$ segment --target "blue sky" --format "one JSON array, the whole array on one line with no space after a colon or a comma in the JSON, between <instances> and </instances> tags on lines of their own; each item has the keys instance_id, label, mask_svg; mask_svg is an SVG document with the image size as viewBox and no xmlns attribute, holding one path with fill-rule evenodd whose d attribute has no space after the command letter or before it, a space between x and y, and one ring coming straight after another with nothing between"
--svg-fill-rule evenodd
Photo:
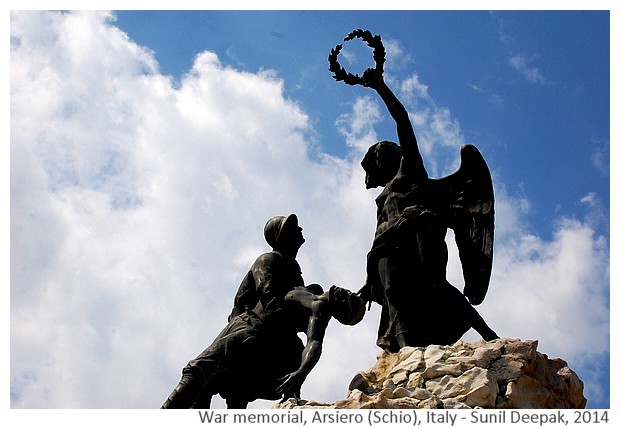
<instances>
[{"instance_id":1,"label":"blue sky","mask_svg":"<svg viewBox=\"0 0 620 429\"><path fill-rule=\"evenodd\" d=\"M272 68L285 82L285 95L300 103L319 131L319 144L326 153L344 156L347 149L333 125L351 96L370 95L364 89L335 84L325 71L326 53L352 29L362 27L397 41L405 52L396 64L388 62L388 70L398 75L418 74L435 103L447 107L466 140L477 145L506 181L514 186L521 182L532 200L536 201L532 221L543 215L541 226L533 225L542 233L549 230L549 214L574 213L583 195L608 183L608 166L582 162L584 153L608 157L609 123L609 14L605 11L540 11L536 12L440 11L393 12L389 11L289 11L198 11L155 11L135 13L130 11L117 13L117 24L137 42L152 49L163 73L179 79L190 69L193 59L205 46L217 53L221 63L250 72ZM385 120L380 130L394 139L392 122ZM604 206L609 206L609 192L604 189L598 195ZM562 179L562 186L547 177L550 168ZM530 182L523 181L525 169ZM352 70L363 71L364 66L358 66Z\"/></svg>"},{"instance_id":2,"label":"blue sky","mask_svg":"<svg viewBox=\"0 0 620 429\"><path fill-rule=\"evenodd\" d=\"M352 30L360 27L381 35L387 48L386 79L410 112L429 174L439 178L458 167L458 148L465 143L477 145L491 168L497 200L495 260L489 295L478 310L500 336L539 340L539 352L566 360L585 382L589 408L609 408L610 302L610 13L606 11L130 11L101 13L11 12L11 398L12 408L158 408L179 379L181 367L208 345L224 325L237 287L250 263L267 248L261 233L265 221L272 215L298 213L307 241L298 254L306 282L358 289L363 284L365 256L373 237L375 192L365 190L359 162L368 146L378 140L396 139L394 124L375 93L365 88L348 86L331 78L326 55ZM374 344L379 312L376 306L357 327L329 326L323 358L304 386L304 397L331 402L344 396L352 375L373 365L378 350ZM347 70L362 72L371 52L350 42L339 59ZM447 274L454 285L461 285L458 259L451 258ZM476 332L466 334L466 340L478 340ZM93 384L92 374L106 374ZM120 382L132 386L118 391Z\"/></svg>"}]
</instances>

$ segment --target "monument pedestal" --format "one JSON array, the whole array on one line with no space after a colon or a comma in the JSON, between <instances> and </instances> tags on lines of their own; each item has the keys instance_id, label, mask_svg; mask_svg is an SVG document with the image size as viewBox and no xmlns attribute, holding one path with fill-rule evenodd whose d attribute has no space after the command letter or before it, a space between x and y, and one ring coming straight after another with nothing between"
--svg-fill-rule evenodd
<instances>
[{"instance_id":1,"label":"monument pedestal","mask_svg":"<svg viewBox=\"0 0 620 429\"><path fill-rule=\"evenodd\" d=\"M375 409L418 408L468 409L475 408L498 409L527 409L585 408L586 399L583 395L583 384L575 372L568 367L566 362L558 358L551 359L536 350L539 343L535 340L501 339L488 342L482 341L472 343L460 341L450 346L406 347L394 354L380 353L376 365L368 370L357 374L350 383L348 397L331 404L314 401L303 401L296 403L293 399L277 405L273 408L326 408Z\"/></svg>"}]
</instances>

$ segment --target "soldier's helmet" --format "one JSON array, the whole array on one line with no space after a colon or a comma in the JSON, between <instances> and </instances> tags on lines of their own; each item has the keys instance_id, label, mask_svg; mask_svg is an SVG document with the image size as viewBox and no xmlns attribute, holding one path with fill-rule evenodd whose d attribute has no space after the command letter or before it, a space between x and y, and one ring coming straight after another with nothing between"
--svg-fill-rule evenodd
<instances>
[{"instance_id":1,"label":"soldier's helmet","mask_svg":"<svg viewBox=\"0 0 620 429\"><path fill-rule=\"evenodd\" d=\"M267 242L272 248L276 247L282 232L285 228L285 226L298 226L298 218L294 213L286 217L284 216L275 216L268 220L264 228L264 236Z\"/></svg>"}]
</instances>

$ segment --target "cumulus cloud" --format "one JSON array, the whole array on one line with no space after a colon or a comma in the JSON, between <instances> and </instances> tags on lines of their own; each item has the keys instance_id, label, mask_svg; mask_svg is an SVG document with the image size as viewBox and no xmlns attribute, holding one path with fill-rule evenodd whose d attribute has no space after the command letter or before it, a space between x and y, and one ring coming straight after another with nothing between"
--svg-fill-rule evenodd
<instances>
[{"instance_id":1,"label":"cumulus cloud","mask_svg":"<svg viewBox=\"0 0 620 429\"><path fill-rule=\"evenodd\" d=\"M268 249L262 238L262 227L269 216L297 212L309 240L299 256L308 281L324 283L336 282L354 289L363 282L352 261L363 261L372 228L372 200L365 198L361 173L351 163L326 157L320 162L311 161L307 152L308 118L295 102L282 96L283 84L273 72L247 73L222 66L215 53L199 53L189 74L174 88L172 82L157 73L155 60L111 26L110 15L95 13L30 13L12 15L12 149L11 154L12 306L12 404L17 407L158 407L177 380L181 366L211 341L225 323L238 284L254 258ZM96 65L91 47L96 46L108 56ZM71 36L77 27L83 29L82 39L92 39L91 46ZM86 382L95 374L112 374L98 383ZM358 236L357 231L366 227L369 233ZM122 379L123 395L117 392Z\"/></svg>"},{"instance_id":2,"label":"cumulus cloud","mask_svg":"<svg viewBox=\"0 0 620 429\"><path fill-rule=\"evenodd\" d=\"M308 117L295 101L283 95L283 81L272 71L251 73L224 66L213 52L201 52L190 71L177 84L159 73L154 54L137 45L114 27L111 14L94 12L66 13L28 12L11 14L11 406L17 408L158 408L179 379L181 367L213 340L226 321L234 293L250 263L268 248L262 237L263 224L272 215L298 213L307 241L298 255L307 283L336 284L355 290L364 283L364 263L374 229L374 195L364 189L360 160L366 147L377 139L373 126L383 118L378 103L362 97L337 124L351 149L346 158L308 154L313 131ZM608 343L608 244L582 221L559 219L554 237L547 241L528 233L521 220L525 205L506 192L498 192L498 238L493 286L480 312L500 335L539 338L545 351L575 362L605 353ZM355 327L329 325L323 358L304 386L305 397L331 401L343 396L354 372L372 366L377 350L374 345L379 310L375 305L364 321ZM458 125L445 108L428 106L428 116L417 122L425 138L452 148L463 140ZM451 261L450 272L458 283L458 262Z\"/></svg>"}]
</instances>

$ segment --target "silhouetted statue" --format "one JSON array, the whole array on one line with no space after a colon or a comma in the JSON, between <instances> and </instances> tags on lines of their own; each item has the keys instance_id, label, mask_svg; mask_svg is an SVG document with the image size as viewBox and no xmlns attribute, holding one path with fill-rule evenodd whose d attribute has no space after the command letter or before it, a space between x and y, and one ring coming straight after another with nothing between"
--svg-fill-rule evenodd
<instances>
[{"instance_id":1,"label":"silhouetted statue","mask_svg":"<svg viewBox=\"0 0 620 429\"><path fill-rule=\"evenodd\" d=\"M161 408L209 408L212 396L218 394L226 399L228 408L246 408L248 403L257 399L299 398L301 386L321 355L323 339L328 322L333 317L345 324L355 325L364 316L365 304L359 296L334 285L326 292L317 284L304 286L300 268L294 257L305 240L295 214L287 217L278 216L269 220L265 227L265 238L274 250L260 256L252 266L239 287L228 324L209 347L185 366L181 380ZM296 334L304 331L307 339L305 346Z\"/></svg>"},{"instance_id":2,"label":"silhouetted statue","mask_svg":"<svg viewBox=\"0 0 620 429\"><path fill-rule=\"evenodd\" d=\"M486 295L491 273L494 220L494 198L490 172L479 151L473 145L464 145L461 150L461 165L456 173L441 179L429 179L420 153L414 131L406 109L384 82L382 77L385 52L380 38L367 31L357 30L348 35L345 42L359 36L374 50L375 68L366 70L361 77L346 72L338 63L337 57L343 45L338 45L329 56L330 68L335 78L351 85L359 84L374 89L382 99L396 124L399 144L383 140L370 147L361 164L366 173L365 182L367 189L378 187L384 188L377 198L377 224L374 241L367 260L367 282L359 292L365 301L373 301L383 305L377 343L383 350L394 352L405 346L425 346L431 344L449 344L458 340L469 328L474 328L486 340L498 338L472 306L481 303ZM448 253L445 238L447 227L454 230L465 281L464 295L446 280L446 272Z\"/></svg>"}]
</instances>

